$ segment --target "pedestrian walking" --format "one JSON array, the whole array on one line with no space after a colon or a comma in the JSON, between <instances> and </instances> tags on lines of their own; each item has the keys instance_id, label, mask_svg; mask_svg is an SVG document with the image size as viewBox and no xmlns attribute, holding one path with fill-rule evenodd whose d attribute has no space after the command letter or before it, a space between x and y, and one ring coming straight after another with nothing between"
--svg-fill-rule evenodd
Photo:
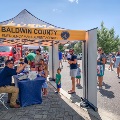
<instances>
[{"instance_id":1,"label":"pedestrian walking","mask_svg":"<svg viewBox=\"0 0 120 120\"><path fill-rule=\"evenodd\" d=\"M62 67L63 69L62 61L63 57L62 59L63 56L61 51L59 50L58 54L59 60L59 68L61 68Z\"/></svg>"},{"instance_id":2,"label":"pedestrian walking","mask_svg":"<svg viewBox=\"0 0 120 120\"><path fill-rule=\"evenodd\" d=\"M120 51L118 51L115 58L115 66L117 69L117 76L119 79L120 75L119 77L120 71Z\"/></svg>"},{"instance_id":3,"label":"pedestrian walking","mask_svg":"<svg viewBox=\"0 0 120 120\"><path fill-rule=\"evenodd\" d=\"M67 62L67 53L65 53L65 62Z\"/></svg>"},{"instance_id":4,"label":"pedestrian walking","mask_svg":"<svg viewBox=\"0 0 120 120\"><path fill-rule=\"evenodd\" d=\"M110 64L108 69L112 71L113 71L114 58L112 54L109 55L109 60Z\"/></svg>"}]
</instances>

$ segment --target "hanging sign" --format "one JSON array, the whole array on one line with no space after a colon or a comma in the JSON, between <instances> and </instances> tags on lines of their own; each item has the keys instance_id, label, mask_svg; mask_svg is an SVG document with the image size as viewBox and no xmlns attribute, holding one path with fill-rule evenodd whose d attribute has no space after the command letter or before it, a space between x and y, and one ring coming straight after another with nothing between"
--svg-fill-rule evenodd
<instances>
[{"instance_id":1,"label":"hanging sign","mask_svg":"<svg viewBox=\"0 0 120 120\"><path fill-rule=\"evenodd\" d=\"M50 40L85 40L86 31L78 30L65 30L53 29L37 28L22 27L10 26L0 26L0 38L7 38L22 39L35 39Z\"/></svg>"}]
</instances>

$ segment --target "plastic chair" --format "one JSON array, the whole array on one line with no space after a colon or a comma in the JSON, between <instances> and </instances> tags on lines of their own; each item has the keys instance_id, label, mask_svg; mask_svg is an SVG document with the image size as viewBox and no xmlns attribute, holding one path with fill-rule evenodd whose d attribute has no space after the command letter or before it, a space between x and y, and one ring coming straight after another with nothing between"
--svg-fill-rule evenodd
<instances>
[{"instance_id":1,"label":"plastic chair","mask_svg":"<svg viewBox=\"0 0 120 120\"><path fill-rule=\"evenodd\" d=\"M0 93L0 101L7 110L8 108L5 104L5 102L3 98L4 97L6 93Z\"/></svg>"}]
</instances>

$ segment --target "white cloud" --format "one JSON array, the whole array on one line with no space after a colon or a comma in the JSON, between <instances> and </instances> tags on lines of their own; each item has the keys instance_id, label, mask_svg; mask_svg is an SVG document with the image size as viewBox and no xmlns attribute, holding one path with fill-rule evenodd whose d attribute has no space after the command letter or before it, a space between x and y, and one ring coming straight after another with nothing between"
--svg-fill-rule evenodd
<instances>
[{"instance_id":1,"label":"white cloud","mask_svg":"<svg viewBox=\"0 0 120 120\"><path fill-rule=\"evenodd\" d=\"M75 2L78 4L78 0L67 0L72 3Z\"/></svg>"},{"instance_id":2,"label":"white cloud","mask_svg":"<svg viewBox=\"0 0 120 120\"><path fill-rule=\"evenodd\" d=\"M57 9L55 9L55 8L51 11L61 13L62 11L63 10Z\"/></svg>"}]
</instances>

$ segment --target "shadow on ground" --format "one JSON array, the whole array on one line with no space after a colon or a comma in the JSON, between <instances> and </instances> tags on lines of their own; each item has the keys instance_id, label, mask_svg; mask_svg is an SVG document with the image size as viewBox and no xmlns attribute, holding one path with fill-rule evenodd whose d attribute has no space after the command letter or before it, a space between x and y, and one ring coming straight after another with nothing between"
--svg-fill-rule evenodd
<instances>
[{"instance_id":1,"label":"shadow on ground","mask_svg":"<svg viewBox=\"0 0 120 120\"><path fill-rule=\"evenodd\" d=\"M8 110L2 106L0 103L0 120L6 119L7 120L36 120L40 119L45 120L85 120L85 118L84 118L79 114L63 100L59 94L56 94L55 95L54 90L53 86L49 84L48 92L49 90L49 92L47 97L43 97L43 101L42 104L33 105L25 107L22 107L18 109L13 108L9 108ZM7 98L6 96L5 101Z\"/></svg>"},{"instance_id":2,"label":"shadow on ground","mask_svg":"<svg viewBox=\"0 0 120 120\"><path fill-rule=\"evenodd\" d=\"M104 82L103 81L103 86L105 86L105 89L110 89L111 86L107 84Z\"/></svg>"},{"instance_id":3,"label":"shadow on ground","mask_svg":"<svg viewBox=\"0 0 120 120\"><path fill-rule=\"evenodd\" d=\"M115 97L114 93L111 91L106 90L104 89L100 89L99 92L103 95L101 96L106 96L107 98L111 98L110 99Z\"/></svg>"}]
</instances>

